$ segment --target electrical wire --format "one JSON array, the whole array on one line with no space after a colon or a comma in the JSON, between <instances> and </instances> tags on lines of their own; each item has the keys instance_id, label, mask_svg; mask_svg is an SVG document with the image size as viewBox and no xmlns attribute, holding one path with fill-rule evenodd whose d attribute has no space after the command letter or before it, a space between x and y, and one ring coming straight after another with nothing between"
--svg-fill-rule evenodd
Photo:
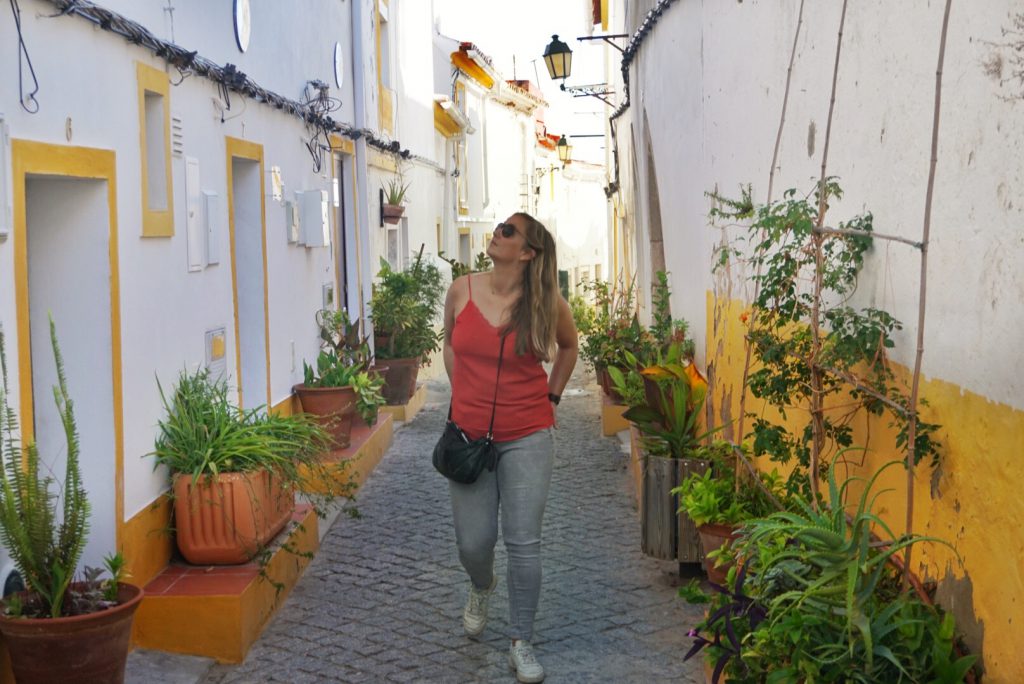
<instances>
[{"instance_id":1,"label":"electrical wire","mask_svg":"<svg viewBox=\"0 0 1024 684\"><path fill-rule=\"evenodd\" d=\"M605 190L606 196L610 198L620 187L616 120L628 110L631 104L630 90L629 67L636 56L643 42L659 21L662 15L675 0L659 0L658 4L648 12L638 28L633 33L627 46L623 51L621 66L625 97L622 103L609 117L610 128L612 133L613 145L614 179Z\"/></svg>"},{"instance_id":2,"label":"electrical wire","mask_svg":"<svg viewBox=\"0 0 1024 684\"><path fill-rule=\"evenodd\" d=\"M178 85L189 75L197 75L216 83L225 104L224 112L231 109L230 93L235 93L270 106L299 118L315 129L307 146L314 158L314 165L322 164L324 149L330 150L329 133L337 133L354 141L364 138L368 145L386 153L395 154L404 159L417 159L428 163L432 161L403 148L398 141L386 140L371 130L336 121L328 115L342 105L339 101L328 96L324 99L318 94L304 102L298 102L262 87L231 64L221 66L194 51L190 51L156 36L145 27L117 13L99 6L88 0L47 0L59 10L50 17L77 16L85 19L105 30L121 36L130 43L147 49L176 68L181 76ZM13 8L18 0L10 0Z\"/></svg>"},{"instance_id":3,"label":"electrical wire","mask_svg":"<svg viewBox=\"0 0 1024 684\"><path fill-rule=\"evenodd\" d=\"M19 102L22 108L31 115L37 113L41 107L35 96L40 90L39 83L35 73L34 68L23 37L21 21L21 12L18 0L9 0L18 36L18 68ZM33 83L33 90L26 95L24 85L24 74L26 64Z\"/></svg>"}]
</instances>

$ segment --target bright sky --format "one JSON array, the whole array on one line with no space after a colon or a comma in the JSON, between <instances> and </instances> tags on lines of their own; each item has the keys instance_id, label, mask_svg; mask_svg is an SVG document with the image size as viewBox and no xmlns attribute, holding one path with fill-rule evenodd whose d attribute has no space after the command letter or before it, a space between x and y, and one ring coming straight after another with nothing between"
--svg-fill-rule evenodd
<instances>
[{"instance_id":1,"label":"bright sky","mask_svg":"<svg viewBox=\"0 0 1024 684\"><path fill-rule=\"evenodd\" d=\"M604 43L600 41L577 41L576 37L590 34L589 0L433 0L435 18L441 33L456 40L473 42L482 52L490 57L504 78L529 79L539 86L549 104L545 118L549 133L573 135L601 134L610 109L598 99L590 97L574 98L563 92L549 77L542 56L554 33L573 50L572 73L567 81L569 85L595 84L604 80ZM603 163L603 138L580 138L573 140L573 158Z\"/></svg>"}]
</instances>

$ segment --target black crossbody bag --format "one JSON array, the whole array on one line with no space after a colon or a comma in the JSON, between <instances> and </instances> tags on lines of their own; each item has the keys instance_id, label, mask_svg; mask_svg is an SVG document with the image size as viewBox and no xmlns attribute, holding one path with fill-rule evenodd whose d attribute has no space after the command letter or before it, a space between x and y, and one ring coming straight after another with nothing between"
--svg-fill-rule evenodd
<instances>
[{"instance_id":1,"label":"black crossbody bag","mask_svg":"<svg viewBox=\"0 0 1024 684\"><path fill-rule=\"evenodd\" d=\"M432 461L435 469L447 478L457 483L468 484L475 482L484 469L492 471L496 468L500 456L493 441L493 427L505 339L502 335L491 420L486 436L471 441L453 419L450 405L444 432L434 448Z\"/></svg>"}]
</instances>

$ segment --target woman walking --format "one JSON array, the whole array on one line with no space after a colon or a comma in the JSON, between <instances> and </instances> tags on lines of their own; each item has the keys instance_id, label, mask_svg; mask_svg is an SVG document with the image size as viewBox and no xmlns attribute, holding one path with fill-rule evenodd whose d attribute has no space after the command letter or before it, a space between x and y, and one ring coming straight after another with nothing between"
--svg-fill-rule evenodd
<instances>
[{"instance_id":1,"label":"woman walking","mask_svg":"<svg viewBox=\"0 0 1024 684\"><path fill-rule=\"evenodd\" d=\"M497 583L493 564L499 517L508 558L507 573L511 643L509 661L519 682L542 682L545 672L533 655L531 642L541 583L540 545L542 521L554 459L551 428L556 425L555 410L577 359L577 333L567 301L558 293L555 242L542 224L526 213L516 213L497 226L487 249L494 270L460 277L451 284L445 303L444 363L452 386L452 418L471 440L487 435L493 412L493 436L500 458L495 471L485 471L470 485L449 482L459 557L472 583L462 619L466 635L477 636L485 629L489 598ZM552 363L550 376L541 365L545 360Z\"/></svg>"}]
</instances>

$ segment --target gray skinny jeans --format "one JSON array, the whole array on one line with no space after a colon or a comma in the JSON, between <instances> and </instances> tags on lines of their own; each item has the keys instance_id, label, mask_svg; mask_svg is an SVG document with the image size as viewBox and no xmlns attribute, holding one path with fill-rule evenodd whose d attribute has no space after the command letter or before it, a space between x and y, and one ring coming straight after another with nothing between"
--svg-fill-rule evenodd
<instances>
[{"instance_id":1,"label":"gray skinny jeans","mask_svg":"<svg viewBox=\"0 0 1024 684\"><path fill-rule=\"evenodd\" d=\"M501 512L502 534L508 556L507 571L511 639L532 640L534 618L539 600L541 577L540 549L542 521L552 472L554 451L552 434L549 427L511 442L496 443L500 456L498 467L492 472L485 470L473 484L465 485L449 481L457 544L460 560L476 588L489 588L493 574L494 550L498 534L499 501Z\"/></svg>"}]
</instances>

